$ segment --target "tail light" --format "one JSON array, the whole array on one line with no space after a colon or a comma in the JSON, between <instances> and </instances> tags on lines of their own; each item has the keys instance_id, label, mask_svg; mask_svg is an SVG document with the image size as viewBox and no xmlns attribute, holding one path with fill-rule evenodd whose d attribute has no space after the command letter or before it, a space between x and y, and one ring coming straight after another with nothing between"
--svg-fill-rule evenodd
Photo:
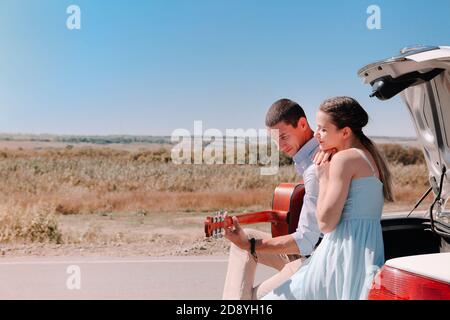
<instances>
[{"instance_id":1,"label":"tail light","mask_svg":"<svg viewBox=\"0 0 450 320\"><path fill-rule=\"evenodd\" d=\"M368 300L450 300L450 284L428 278L387 266L383 266L376 276L368 295Z\"/></svg>"}]
</instances>

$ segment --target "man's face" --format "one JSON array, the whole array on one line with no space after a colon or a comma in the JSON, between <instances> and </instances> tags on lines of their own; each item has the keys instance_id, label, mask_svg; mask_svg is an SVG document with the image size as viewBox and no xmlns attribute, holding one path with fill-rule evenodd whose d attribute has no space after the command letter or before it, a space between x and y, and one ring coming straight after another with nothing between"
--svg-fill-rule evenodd
<instances>
[{"instance_id":1,"label":"man's face","mask_svg":"<svg viewBox=\"0 0 450 320\"><path fill-rule=\"evenodd\" d=\"M282 121L272 127L267 128L272 139L276 141L278 145L280 151L281 151L292 157L297 153L300 148L304 145L306 141L305 134L306 131L304 127L306 123L306 118L300 118L298 124L296 128L289 124L287 124ZM276 133L274 129L278 130L279 139L277 140Z\"/></svg>"}]
</instances>

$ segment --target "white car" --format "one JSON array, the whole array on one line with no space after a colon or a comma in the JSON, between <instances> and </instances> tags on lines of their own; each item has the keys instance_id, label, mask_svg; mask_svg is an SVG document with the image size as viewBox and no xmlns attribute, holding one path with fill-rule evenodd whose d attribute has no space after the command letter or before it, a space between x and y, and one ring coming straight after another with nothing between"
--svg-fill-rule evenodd
<instances>
[{"instance_id":1,"label":"white car","mask_svg":"<svg viewBox=\"0 0 450 320\"><path fill-rule=\"evenodd\" d=\"M372 86L372 95L384 101L399 94L410 112L417 134L418 140L421 144L429 172L430 185L435 198L427 213L405 216L383 216L382 221L386 262L375 278L368 299L450 299L450 208L445 207L450 197L450 46L419 46L402 49L401 55L367 65L358 71L358 75L363 78L364 82Z\"/></svg>"}]
</instances>

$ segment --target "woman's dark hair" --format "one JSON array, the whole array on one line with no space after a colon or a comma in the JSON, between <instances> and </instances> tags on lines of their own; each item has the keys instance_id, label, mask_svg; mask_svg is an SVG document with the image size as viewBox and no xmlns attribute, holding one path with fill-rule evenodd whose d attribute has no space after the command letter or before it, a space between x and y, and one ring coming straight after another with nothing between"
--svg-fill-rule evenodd
<instances>
[{"instance_id":1,"label":"woman's dark hair","mask_svg":"<svg viewBox=\"0 0 450 320\"><path fill-rule=\"evenodd\" d=\"M386 160L373 142L363 133L362 129L367 125L369 118L367 113L357 101L350 97L343 96L326 99L321 105L319 109L331 117L332 122L340 129L347 127L350 128L355 136L361 143L371 154L379 170L380 179L383 184L383 190L384 196L387 201L393 201L394 199L392 187L392 177Z\"/></svg>"}]
</instances>

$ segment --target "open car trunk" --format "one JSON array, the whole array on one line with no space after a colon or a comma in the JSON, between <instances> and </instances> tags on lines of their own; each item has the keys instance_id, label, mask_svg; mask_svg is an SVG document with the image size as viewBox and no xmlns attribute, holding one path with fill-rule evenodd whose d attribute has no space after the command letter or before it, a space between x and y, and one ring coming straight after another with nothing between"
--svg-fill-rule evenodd
<instances>
[{"instance_id":1,"label":"open car trunk","mask_svg":"<svg viewBox=\"0 0 450 320\"><path fill-rule=\"evenodd\" d=\"M406 217L406 215L384 216L381 221L382 226L385 254L385 259L387 260L400 257L423 254L427 254L443 252L450 252L450 238L437 234L431 230L430 219L423 214Z\"/></svg>"},{"instance_id":2,"label":"open car trunk","mask_svg":"<svg viewBox=\"0 0 450 320\"><path fill-rule=\"evenodd\" d=\"M421 47L402 49L401 55L367 65L358 71L358 75L363 78L364 82L370 84L373 90L371 95L381 100L387 100L399 94L408 109L416 131L418 140L422 148L429 173L429 180L434 196L433 204L427 212L421 215L391 217L385 214L382 219L383 232L386 259L412 255L443 252L449 252L450 232L450 208L446 208L450 195L450 47L446 46L436 47Z\"/></svg>"}]
</instances>

